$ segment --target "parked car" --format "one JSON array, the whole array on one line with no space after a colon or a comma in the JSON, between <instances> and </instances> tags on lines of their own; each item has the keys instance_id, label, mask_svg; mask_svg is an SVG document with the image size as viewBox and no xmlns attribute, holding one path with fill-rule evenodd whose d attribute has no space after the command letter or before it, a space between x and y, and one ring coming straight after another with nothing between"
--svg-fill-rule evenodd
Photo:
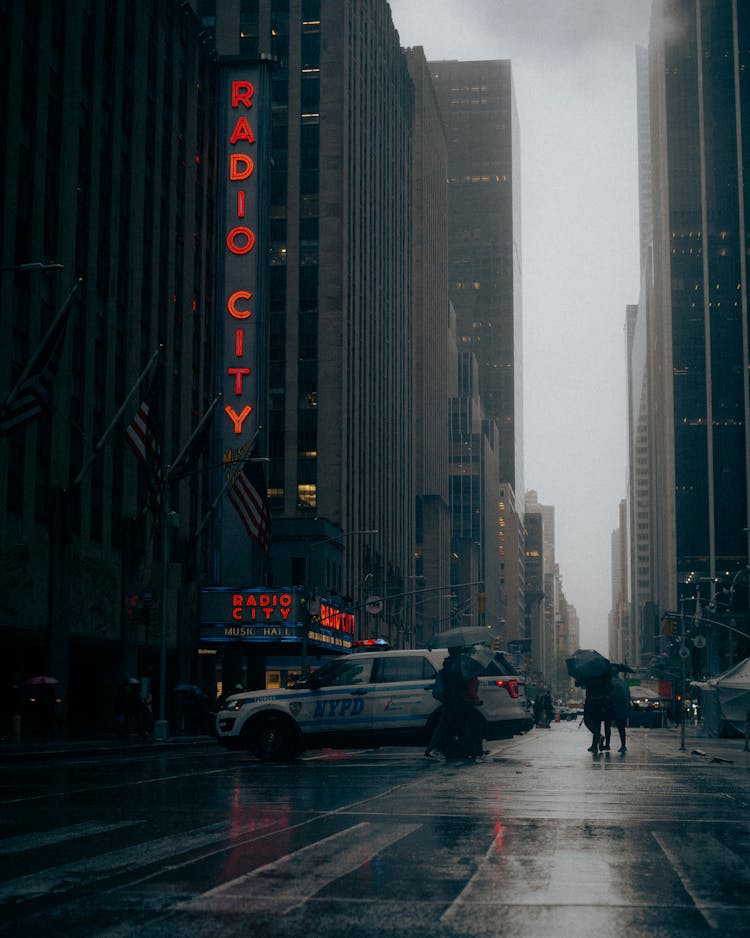
<instances>
[{"instance_id":1,"label":"parked car","mask_svg":"<svg viewBox=\"0 0 750 938\"><path fill-rule=\"evenodd\" d=\"M325 665L307 680L294 688L245 692L231 695L216 716L217 742L228 748L245 748L264 761L283 761L293 758L305 749L318 747L355 748L382 745L425 745L432 734L440 705L431 693L435 678L448 653L443 649L360 652L342 656ZM533 725L526 709L524 681L519 675L502 673L503 659L495 655L479 674L479 693L484 702L482 711L487 721L487 739L498 739L527 731Z\"/></svg>"}]
</instances>

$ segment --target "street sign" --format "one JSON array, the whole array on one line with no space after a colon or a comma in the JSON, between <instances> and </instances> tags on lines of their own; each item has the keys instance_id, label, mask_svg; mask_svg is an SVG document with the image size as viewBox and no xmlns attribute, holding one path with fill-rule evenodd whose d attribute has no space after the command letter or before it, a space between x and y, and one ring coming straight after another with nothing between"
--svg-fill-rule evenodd
<instances>
[{"instance_id":1,"label":"street sign","mask_svg":"<svg viewBox=\"0 0 750 938\"><path fill-rule=\"evenodd\" d=\"M706 640L704 636L698 635L693 638L693 643L696 648L701 649L706 646Z\"/></svg>"},{"instance_id":2,"label":"street sign","mask_svg":"<svg viewBox=\"0 0 750 938\"><path fill-rule=\"evenodd\" d=\"M685 645L681 645L678 653L681 659L687 659L690 655L690 651Z\"/></svg>"}]
</instances>

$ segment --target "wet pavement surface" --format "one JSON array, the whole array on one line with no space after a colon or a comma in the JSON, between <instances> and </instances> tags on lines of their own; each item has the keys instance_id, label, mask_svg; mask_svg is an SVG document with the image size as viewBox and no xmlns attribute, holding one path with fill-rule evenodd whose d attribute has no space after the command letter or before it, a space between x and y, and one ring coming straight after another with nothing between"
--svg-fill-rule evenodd
<instances>
[{"instance_id":1,"label":"wet pavement surface","mask_svg":"<svg viewBox=\"0 0 750 938\"><path fill-rule=\"evenodd\" d=\"M572 721L492 744L484 764L430 763L417 748L310 752L291 765L265 765L242 753L226 753L210 741L175 741L171 746L57 747L56 752L0 754L0 935L151 936L441 936L677 936L750 934L750 756L741 740L705 739L691 727L682 752L678 730L629 730L628 753L590 754L588 733Z\"/></svg>"}]
</instances>

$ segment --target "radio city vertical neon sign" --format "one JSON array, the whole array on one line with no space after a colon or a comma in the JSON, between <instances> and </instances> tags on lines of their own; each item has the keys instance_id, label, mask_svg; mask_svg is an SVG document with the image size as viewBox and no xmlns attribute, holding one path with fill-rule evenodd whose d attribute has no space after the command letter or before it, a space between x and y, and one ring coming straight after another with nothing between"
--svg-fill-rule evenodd
<instances>
[{"instance_id":1,"label":"radio city vertical neon sign","mask_svg":"<svg viewBox=\"0 0 750 938\"><path fill-rule=\"evenodd\" d=\"M229 119L227 123L228 139L228 180L226 210L227 232L225 242L228 253L225 267L227 291L226 306L227 319L225 349L226 382L225 399L229 400L224 409L231 426L227 428L231 434L242 435L244 425L254 408L255 331L253 302L257 271L256 235L253 229L258 217L256 162L253 155L256 151L256 140L251 121L255 85L248 79L231 79L229 83ZM239 282L235 275L239 272L252 282ZM245 263L233 263L243 259Z\"/></svg>"}]
</instances>

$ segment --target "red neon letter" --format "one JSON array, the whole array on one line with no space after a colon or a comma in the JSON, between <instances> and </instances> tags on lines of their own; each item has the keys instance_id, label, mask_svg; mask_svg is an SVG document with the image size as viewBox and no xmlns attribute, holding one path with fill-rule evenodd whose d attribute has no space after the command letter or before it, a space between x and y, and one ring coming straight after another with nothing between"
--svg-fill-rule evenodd
<instances>
[{"instance_id":1,"label":"red neon letter","mask_svg":"<svg viewBox=\"0 0 750 938\"><path fill-rule=\"evenodd\" d=\"M242 329L236 329L235 334L235 356L240 359L243 355L244 333Z\"/></svg>"},{"instance_id":2,"label":"red neon letter","mask_svg":"<svg viewBox=\"0 0 750 938\"><path fill-rule=\"evenodd\" d=\"M245 194L243 190L239 190L237 194L237 213L238 217L243 218L245 215Z\"/></svg>"},{"instance_id":3,"label":"red neon letter","mask_svg":"<svg viewBox=\"0 0 750 938\"><path fill-rule=\"evenodd\" d=\"M238 226L230 231L227 235L226 241L229 249L232 253L239 255L247 254L253 249L255 241L255 237L252 231L246 227ZM247 238L247 242L244 246L239 246L236 242L236 238L242 234Z\"/></svg>"},{"instance_id":4,"label":"red neon letter","mask_svg":"<svg viewBox=\"0 0 750 938\"><path fill-rule=\"evenodd\" d=\"M246 319L252 317L252 312L249 310L238 310L236 307L236 301L239 299L244 299L248 300L252 298L252 293L248 291L237 291L229 297L227 304L227 308L230 315L237 319Z\"/></svg>"},{"instance_id":5,"label":"red neon letter","mask_svg":"<svg viewBox=\"0 0 750 938\"><path fill-rule=\"evenodd\" d=\"M255 139L251 128L246 118L244 116L239 118L234 128L231 136L229 140L230 144L235 144L240 139L245 140L249 143L254 143Z\"/></svg>"},{"instance_id":6,"label":"red neon letter","mask_svg":"<svg viewBox=\"0 0 750 938\"><path fill-rule=\"evenodd\" d=\"M252 107L252 98L254 94L254 87L250 81L234 81L232 84L232 107L235 108L241 103L249 108Z\"/></svg>"},{"instance_id":7,"label":"red neon letter","mask_svg":"<svg viewBox=\"0 0 750 938\"><path fill-rule=\"evenodd\" d=\"M227 373L235 376L235 394L240 395L242 394L242 376L251 374L251 369L248 367L243 367L239 368L231 368L227 369Z\"/></svg>"},{"instance_id":8,"label":"red neon letter","mask_svg":"<svg viewBox=\"0 0 750 938\"><path fill-rule=\"evenodd\" d=\"M254 161L249 155L241 153L230 154L230 180L234 181L247 179L254 172ZM244 164L244 168L241 168L240 164Z\"/></svg>"},{"instance_id":9,"label":"red neon letter","mask_svg":"<svg viewBox=\"0 0 750 938\"><path fill-rule=\"evenodd\" d=\"M225 411L229 417L233 424L235 434L240 434L242 431L242 424L252 411L252 407L248 405L245 406L239 415L235 411L230 405L225 407Z\"/></svg>"}]
</instances>

